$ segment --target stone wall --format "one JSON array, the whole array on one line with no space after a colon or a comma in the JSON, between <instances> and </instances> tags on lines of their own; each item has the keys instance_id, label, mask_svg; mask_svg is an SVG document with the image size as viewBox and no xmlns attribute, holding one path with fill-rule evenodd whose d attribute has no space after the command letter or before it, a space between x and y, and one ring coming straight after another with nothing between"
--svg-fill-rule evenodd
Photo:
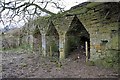
<instances>
[{"instance_id":1,"label":"stone wall","mask_svg":"<svg viewBox=\"0 0 120 80\"><path fill-rule=\"evenodd\" d=\"M90 60L95 60L103 57L109 54L111 50L115 50L116 53L119 50L118 45L118 31L119 33L118 27L118 23L120 16L120 11L119 7L120 3L99 3L94 2L90 3L86 3L83 5L76 7L72 8L72 9L60 14L58 14L52 17L43 17L37 18L37 19L26 24L22 31L24 35L23 35L22 39L23 43L26 43L31 44L31 45L34 49L34 45L32 44L36 43L37 38L41 44L37 47L41 46L40 49L43 55L45 56L49 54L45 52L50 52L50 48L46 48L51 45L49 42L55 42L50 40L53 36L54 38L55 36L53 33L51 38L50 37L52 35L48 35L48 38L47 35L48 33L52 33L52 28L49 32L49 27L55 28L57 32L57 36L60 38L56 40L59 44L59 57L61 60L65 58L66 52L66 42L68 38L66 36L67 32L71 29L73 30L78 28L72 28L78 24L77 22L80 22L87 33L89 34L90 42ZM41 36L42 37L38 39L38 38L34 36L35 28L38 27L37 31L38 30L40 34L36 34L39 36ZM29 41L28 36L31 35L31 41ZM88 35L84 35L85 33L79 35L87 36L89 36ZM52 21L52 25L51 27L51 23ZM70 43L69 43L67 44L72 44ZM80 31L82 32L81 29ZM79 24L78 26L80 26Z\"/></svg>"},{"instance_id":2,"label":"stone wall","mask_svg":"<svg viewBox=\"0 0 120 80\"><path fill-rule=\"evenodd\" d=\"M110 51L108 50L115 49L117 53L118 47L118 24L119 12L120 14L119 10L119 6L118 8L119 3L92 3L85 6L85 8L86 6L88 10L83 14L80 14L79 16L79 11L77 12L78 16L78 17L83 24L90 34L90 43L91 47L90 49L91 57L91 61L93 58L93 60L101 58L101 55L105 55ZM97 4L94 6L92 5ZM92 6L94 7L91 7Z\"/></svg>"}]
</instances>

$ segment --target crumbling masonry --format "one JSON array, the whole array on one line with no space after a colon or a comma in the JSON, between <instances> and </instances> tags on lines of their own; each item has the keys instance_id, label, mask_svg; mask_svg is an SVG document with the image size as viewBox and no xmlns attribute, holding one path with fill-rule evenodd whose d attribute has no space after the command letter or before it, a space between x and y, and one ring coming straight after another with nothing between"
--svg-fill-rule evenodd
<instances>
[{"instance_id":1,"label":"crumbling masonry","mask_svg":"<svg viewBox=\"0 0 120 80\"><path fill-rule=\"evenodd\" d=\"M65 12L60 14L58 14L53 17L41 17L33 21L31 21L28 23L20 30L20 34L13 36L13 34L10 34L14 37L12 39L16 40L17 38L16 45L19 46L22 44L29 44L31 48L34 51L38 51L44 56L55 56L59 58L60 60L65 59L69 54L70 56L70 51L81 48L82 45L85 49L85 42L87 42L88 47L88 54L87 58L91 60L95 60L104 57L110 53L116 53L120 50L119 48L118 41L120 29L119 27L120 21L120 3L98 3L92 2L94 3L87 3L80 6L76 6L71 8L71 10ZM4 42L5 36L9 33L6 33L3 39ZM3 49L5 46L4 44ZM7 39L10 40L10 39L11 38Z\"/></svg>"}]
</instances>

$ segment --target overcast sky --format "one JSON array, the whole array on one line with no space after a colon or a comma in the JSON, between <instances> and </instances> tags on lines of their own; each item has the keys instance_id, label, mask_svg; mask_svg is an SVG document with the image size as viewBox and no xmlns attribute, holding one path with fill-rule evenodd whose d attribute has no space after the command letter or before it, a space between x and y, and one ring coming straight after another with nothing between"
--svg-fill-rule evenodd
<instances>
[{"instance_id":1,"label":"overcast sky","mask_svg":"<svg viewBox=\"0 0 120 80\"><path fill-rule=\"evenodd\" d=\"M83 2L86 2L88 0L62 0L62 4L65 6L65 10L69 10L72 6L74 6ZM3 27L9 24L9 18L4 18L5 25L2 24L2 22L0 22L0 28L5 28ZM47 9L48 9L53 12L57 13L59 11L55 9L56 8L51 7L51 5L48 5ZM24 21L20 21L22 22L18 24L16 21L16 25L15 23L12 23L12 26L18 27L23 25L24 23ZM13 1L15 0L5 0L6 2ZM17 21L18 18L18 16L16 16L15 18ZM4 13L7 12L6 10ZM24 0L27 1L29 0ZM22 1L23 0L21 0L21 1ZM36 1L37 1L38 0L36 0ZM5 15L5 17L6 17L6 16Z\"/></svg>"}]
</instances>

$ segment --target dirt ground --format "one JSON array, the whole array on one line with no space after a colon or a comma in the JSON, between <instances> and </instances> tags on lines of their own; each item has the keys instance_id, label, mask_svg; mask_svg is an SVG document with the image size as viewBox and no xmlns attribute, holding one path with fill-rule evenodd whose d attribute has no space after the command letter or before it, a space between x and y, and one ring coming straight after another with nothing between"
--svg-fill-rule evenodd
<instances>
[{"instance_id":1,"label":"dirt ground","mask_svg":"<svg viewBox=\"0 0 120 80\"><path fill-rule=\"evenodd\" d=\"M76 55L72 55L70 56L66 59L60 63L51 58L44 58L39 54L41 53L30 53L26 51L18 52L14 52L11 51L7 52L3 52L2 55L2 77L5 78L117 78L117 71L116 71L112 69L106 69L101 67L95 66L90 66L86 65L85 61L85 57L83 55L78 59L77 60Z\"/></svg>"}]
</instances>

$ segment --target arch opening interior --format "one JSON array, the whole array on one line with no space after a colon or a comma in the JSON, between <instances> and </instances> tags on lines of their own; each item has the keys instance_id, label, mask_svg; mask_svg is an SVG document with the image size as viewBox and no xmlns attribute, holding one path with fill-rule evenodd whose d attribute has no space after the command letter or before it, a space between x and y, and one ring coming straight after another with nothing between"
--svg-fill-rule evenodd
<instances>
[{"instance_id":1,"label":"arch opening interior","mask_svg":"<svg viewBox=\"0 0 120 80\"><path fill-rule=\"evenodd\" d=\"M87 49L88 47L88 58L90 58L90 36L88 32L87 31L84 26L76 16L75 16L73 20L72 21L71 25L68 30L66 34L66 48L65 46L66 50L66 56L73 55L74 53L78 53L76 54L81 56L82 55L86 56L85 55L86 50L85 52L86 48L85 50L86 47L85 43L87 40L88 45Z\"/></svg>"}]
</instances>

